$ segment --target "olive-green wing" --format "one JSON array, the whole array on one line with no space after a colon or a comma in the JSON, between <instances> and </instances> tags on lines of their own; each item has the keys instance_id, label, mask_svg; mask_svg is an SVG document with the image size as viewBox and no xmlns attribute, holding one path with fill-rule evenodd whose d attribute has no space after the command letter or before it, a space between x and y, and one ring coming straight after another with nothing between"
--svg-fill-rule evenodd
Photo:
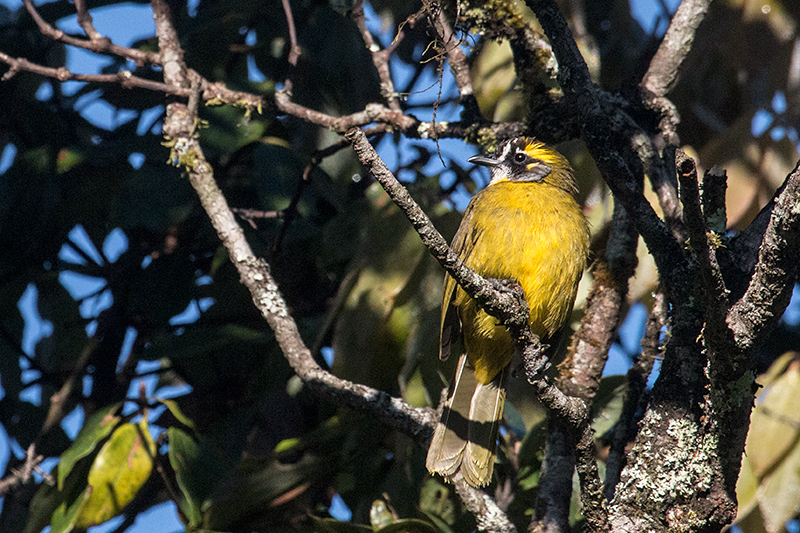
<instances>
[{"instance_id":1,"label":"olive-green wing","mask_svg":"<svg viewBox=\"0 0 800 533\"><path fill-rule=\"evenodd\" d=\"M456 293L457 283L450 275L446 273L444 281L440 336L440 359L445 360L450 356L452 344L460 338L461 332L460 320L454 302ZM451 249L464 261L469 263L469 257L480 234L480 230L474 225L473 220L474 212L470 203L451 244Z\"/></svg>"}]
</instances>

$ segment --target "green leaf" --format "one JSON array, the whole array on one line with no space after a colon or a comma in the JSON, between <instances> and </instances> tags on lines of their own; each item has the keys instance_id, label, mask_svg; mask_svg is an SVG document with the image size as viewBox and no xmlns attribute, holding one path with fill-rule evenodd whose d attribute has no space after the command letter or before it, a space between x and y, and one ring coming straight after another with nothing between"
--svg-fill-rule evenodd
<instances>
[{"instance_id":1,"label":"green leaf","mask_svg":"<svg viewBox=\"0 0 800 533\"><path fill-rule=\"evenodd\" d=\"M400 519L380 529L374 529L375 533L440 533L438 529L429 523L418 519Z\"/></svg>"},{"instance_id":2,"label":"green leaf","mask_svg":"<svg viewBox=\"0 0 800 533\"><path fill-rule=\"evenodd\" d=\"M157 398L156 400L160 403L164 405L180 423L191 429L195 429L195 425L193 420L183 413L178 404L175 400L167 399L161 399Z\"/></svg>"},{"instance_id":3,"label":"green leaf","mask_svg":"<svg viewBox=\"0 0 800 533\"><path fill-rule=\"evenodd\" d=\"M786 456L797 446L800 435L800 397L797 393L800 388L800 362L796 361L787 365L780 359L773 364L784 366L785 370L781 375L771 380L770 384L759 393L752 415L745 452L757 477L762 478L775 469Z\"/></svg>"},{"instance_id":4,"label":"green leaf","mask_svg":"<svg viewBox=\"0 0 800 533\"><path fill-rule=\"evenodd\" d=\"M370 511L370 523L374 530L378 530L396 521L397 517L383 500L378 499L373 502Z\"/></svg>"},{"instance_id":5,"label":"green leaf","mask_svg":"<svg viewBox=\"0 0 800 533\"><path fill-rule=\"evenodd\" d=\"M311 518L316 527L316 529L322 532L333 533L373 533L373 529L369 526L354 524L337 520L332 518L322 518L311 516Z\"/></svg>"},{"instance_id":6,"label":"green leaf","mask_svg":"<svg viewBox=\"0 0 800 533\"><path fill-rule=\"evenodd\" d=\"M127 423L119 426L99 452L89 472L86 496L75 517L74 524L76 528L83 529L105 522L120 513L129 502L134 498L151 474L157 447L148 430L146 419L142 419L138 424Z\"/></svg>"},{"instance_id":7,"label":"green leaf","mask_svg":"<svg viewBox=\"0 0 800 533\"><path fill-rule=\"evenodd\" d=\"M58 489L55 484L50 484L45 481L39 488L31 501L28 518L22 533L39 533L46 526L51 523L54 513L63 502L63 495Z\"/></svg>"},{"instance_id":8,"label":"green leaf","mask_svg":"<svg viewBox=\"0 0 800 533\"><path fill-rule=\"evenodd\" d=\"M444 484L432 477L427 477L420 490L419 505L420 510L433 520L442 529L442 525L437 522L449 525L454 523L456 516L456 508L449 496L451 491L450 486Z\"/></svg>"},{"instance_id":9,"label":"green leaf","mask_svg":"<svg viewBox=\"0 0 800 533\"><path fill-rule=\"evenodd\" d=\"M745 453L742 459L742 463L736 487L736 493L738 505L738 510L737 521L742 520L744 516L748 515L758 503L757 492L761 481L754 475L749 459Z\"/></svg>"},{"instance_id":10,"label":"green leaf","mask_svg":"<svg viewBox=\"0 0 800 533\"><path fill-rule=\"evenodd\" d=\"M64 488L60 491L55 483L43 482L34 496L31 503L27 522L24 529L24 533L38 533L50 523L53 532L68 530L73 527L73 520L75 513L85 497L88 473L91 467L92 457L84 457L73 465L64 482ZM57 479L61 464L57 464L52 474Z\"/></svg>"},{"instance_id":11,"label":"green leaf","mask_svg":"<svg viewBox=\"0 0 800 533\"><path fill-rule=\"evenodd\" d=\"M800 508L800 445L796 442L789 454L781 463L762 483L758 491L759 508L764 517L764 522L768 531L782 531L786 522L797 516L798 508Z\"/></svg>"},{"instance_id":12,"label":"green leaf","mask_svg":"<svg viewBox=\"0 0 800 533\"><path fill-rule=\"evenodd\" d=\"M176 427L170 427L168 431L169 441L169 457L170 463L176 475L177 484L181 491L183 498L178 503L182 511L189 521L187 525L191 527L199 525L202 519L201 509L203 501L203 491L198 485L196 476L197 472L197 463L200 452L197 442L189 435L181 429Z\"/></svg>"},{"instance_id":13,"label":"green leaf","mask_svg":"<svg viewBox=\"0 0 800 533\"><path fill-rule=\"evenodd\" d=\"M87 419L71 447L66 450L62 455L59 463L57 481L58 490L64 490L64 481L70 473L76 462L92 453L100 441L104 439L113 431L120 419L116 414L122 403L115 403L99 410Z\"/></svg>"},{"instance_id":14,"label":"green leaf","mask_svg":"<svg viewBox=\"0 0 800 533\"><path fill-rule=\"evenodd\" d=\"M81 496L70 505L66 502L62 502L55 511L52 516L50 524L51 526L51 533L68 533L76 527L75 523L78 512L87 499L87 492L83 492Z\"/></svg>"}]
</instances>

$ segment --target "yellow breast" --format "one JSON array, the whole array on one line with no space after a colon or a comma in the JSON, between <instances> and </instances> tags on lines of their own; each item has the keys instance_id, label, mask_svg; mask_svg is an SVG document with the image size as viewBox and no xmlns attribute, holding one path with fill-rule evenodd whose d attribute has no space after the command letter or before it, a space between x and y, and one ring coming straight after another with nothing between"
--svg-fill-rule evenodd
<instances>
[{"instance_id":1,"label":"yellow breast","mask_svg":"<svg viewBox=\"0 0 800 533\"><path fill-rule=\"evenodd\" d=\"M500 181L490 185L474 197L462 223L472 227L459 229L459 235L465 230L460 253L468 266L486 278L515 279L522 285L530 310L530 323L532 331L543 339L553 336L565 322L573 306L579 280L585 267L589 244L588 224L574 198L564 190L545 183L528 183ZM480 382L486 383L509 364L514 352L514 345L505 327L477 307L476 303L457 286L453 302L458 310L466 350Z\"/></svg>"}]
</instances>

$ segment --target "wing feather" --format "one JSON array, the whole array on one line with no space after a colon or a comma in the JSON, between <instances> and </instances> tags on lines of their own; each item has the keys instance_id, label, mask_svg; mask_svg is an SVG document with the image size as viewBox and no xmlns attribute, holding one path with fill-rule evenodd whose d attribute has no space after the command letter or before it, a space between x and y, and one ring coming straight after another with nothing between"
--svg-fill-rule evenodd
<instances>
[{"instance_id":1,"label":"wing feather","mask_svg":"<svg viewBox=\"0 0 800 533\"><path fill-rule=\"evenodd\" d=\"M457 290L457 283L449 274L445 274L440 332L440 345L439 356L441 360L447 360L451 352L452 344L460 339L461 333L461 324L454 302ZM463 261L468 262L470 256L480 235L480 231L473 223L473 211L471 202L451 243L451 248Z\"/></svg>"}]
</instances>

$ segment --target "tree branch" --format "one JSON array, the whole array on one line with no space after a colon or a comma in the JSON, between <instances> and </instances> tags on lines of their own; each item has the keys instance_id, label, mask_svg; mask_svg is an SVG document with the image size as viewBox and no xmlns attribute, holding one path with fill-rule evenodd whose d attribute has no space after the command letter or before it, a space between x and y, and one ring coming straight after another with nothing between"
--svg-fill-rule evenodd
<instances>
[{"instance_id":1,"label":"tree branch","mask_svg":"<svg viewBox=\"0 0 800 533\"><path fill-rule=\"evenodd\" d=\"M736 344L742 350L747 350L761 341L774 327L788 304L800 259L800 176L800 162L788 177L783 188L777 198L759 250L759 258L748 287L744 295L731 309L727 316L728 325L733 333Z\"/></svg>"},{"instance_id":2,"label":"tree branch","mask_svg":"<svg viewBox=\"0 0 800 533\"><path fill-rule=\"evenodd\" d=\"M76 4L80 21L82 11L85 16L81 25L90 37L89 41L71 36L56 28L43 19L36 9L31 0L23 0L24 6L33 19L42 34L56 41L98 53L109 53L135 61L139 65L151 64L158 65L162 62L157 52L144 51L116 45L95 31L91 25L91 18L83 7L83 2L79 0Z\"/></svg>"},{"instance_id":3,"label":"tree branch","mask_svg":"<svg viewBox=\"0 0 800 533\"><path fill-rule=\"evenodd\" d=\"M461 478L454 481L454 487L465 507L475 516L478 530L496 533L516 533L517 529L509 520L505 513L497 506L497 504L491 497L481 490L470 486Z\"/></svg>"},{"instance_id":4,"label":"tree branch","mask_svg":"<svg viewBox=\"0 0 800 533\"><path fill-rule=\"evenodd\" d=\"M84 0L74 0L74 3L77 14L77 19L79 24L82 28L87 36L93 41L105 39L93 26L93 20L86 7Z\"/></svg>"},{"instance_id":5,"label":"tree branch","mask_svg":"<svg viewBox=\"0 0 800 533\"><path fill-rule=\"evenodd\" d=\"M679 77L680 69L693 44L696 30L705 17L712 0L684 0L678 7L674 15L658 49L651 61L648 69L642 80L640 86L648 91L653 97L663 97L674 87Z\"/></svg>"},{"instance_id":6,"label":"tree branch","mask_svg":"<svg viewBox=\"0 0 800 533\"><path fill-rule=\"evenodd\" d=\"M581 478L588 523L591 531L607 531L605 510L601 501L599 510L589 498L602 492L594 456L593 433L588 422L588 411L583 401L566 395L548 380L542 373L546 366L546 358L540 341L530 330L527 303L520 291L505 288L498 280L486 280L465 265L461 259L452 251L426 215L392 174L367 140L363 132L355 128L348 131L345 137L352 145L361 162L366 166L394 202L409 219L430 252L465 291L472 298L488 313L498 318L508 329L522 357L527 378L536 391L538 399L561 421L569 427L578 448L578 454L581 458Z\"/></svg>"},{"instance_id":7,"label":"tree branch","mask_svg":"<svg viewBox=\"0 0 800 533\"><path fill-rule=\"evenodd\" d=\"M186 66L183 57L183 51L180 45L178 35L173 26L169 4L164 0L151 0L156 29L165 84L175 87L189 87Z\"/></svg>"},{"instance_id":8,"label":"tree branch","mask_svg":"<svg viewBox=\"0 0 800 533\"><path fill-rule=\"evenodd\" d=\"M619 128L617 124L626 124L628 120L621 113L592 82L586 64L581 55L564 18L553 0L526 0L526 4L534 11L551 43L559 65L558 79L563 89L574 105L577 113L582 117L583 138L597 165L615 197L622 202L638 232L643 238L659 269L661 276L672 280L670 291L674 288L680 293L688 286L689 277L685 270L682 250L644 197L641 184L611 139ZM615 116L620 120L611 120Z\"/></svg>"},{"instance_id":9,"label":"tree branch","mask_svg":"<svg viewBox=\"0 0 800 533\"><path fill-rule=\"evenodd\" d=\"M727 228L726 197L727 181L727 175L725 170L719 167L715 166L705 171L704 175L702 189L702 209L705 222L709 230L720 235L724 235Z\"/></svg>"},{"instance_id":10,"label":"tree branch","mask_svg":"<svg viewBox=\"0 0 800 533\"><path fill-rule=\"evenodd\" d=\"M432 23L435 30L441 39L447 56L449 65L459 91L460 101L463 108L462 117L470 122L481 122L485 121L481 114L477 100L474 94L474 90L469 71L469 67L467 58L461 47L460 41L456 36L446 18L443 9L439 8Z\"/></svg>"},{"instance_id":11,"label":"tree branch","mask_svg":"<svg viewBox=\"0 0 800 533\"><path fill-rule=\"evenodd\" d=\"M666 98L666 94L673 88L679 78L680 68L692 47L696 31L706 14L712 0L685 0L680 4L671 21L669 27L640 84L642 100L645 106L656 111L661 117L659 127L669 145L678 146L679 142L676 130L680 120L677 110L672 102Z\"/></svg>"},{"instance_id":12,"label":"tree branch","mask_svg":"<svg viewBox=\"0 0 800 533\"><path fill-rule=\"evenodd\" d=\"M605 499L610 503L613 499L616 486L620 479L620 475L626 464L625 448L628 442L632 441L635 434L635 414L642 409L642 400L649 376L652 371L655 360L662 355L660 338L662 329L668 322L666 300L662 291L655 295L653 307L648 318L645 333L641 343L642 352L627 373L628 383L622 410L620 417L614 429L608 458L606 462L606 474L604 488Z\"/></svg>"},{"instance_id":13,"label":"tree branch","mask_svg":"<svg viewBox=\"0 0 800 533\"><path fill-rule=\"evenodd\" d=\"M569 395L583 399L590 408L599 385L609 348L614 338L628 290L628 280L634 272L637 263L636 248L638 237L620 203L615 202L609 237L604 255L593 267L594 281L586 303L586 309L579 328L573 336L566 357L559 366L560 376L558 380L559 388ZM536 514L531 528L535 531L567 531L572 492L572 476L578 460L595 462L594 453L589 454L581 447L583 434L578 435L578 447L563 424L553 422L549 424L544 464L537 497ZM587 464L577 464L578 470L587 469ZM576 448L580 453L575 455Z\"/></svg>"},{"instance_id":14,"label":"tree branch","mask_svg":"<svg viewBox=\"0 0 800 533\"><path fill-rule=\"evenodd\" d=\"M14 58L0 51L0 60L10 66L9 70L2 76L2 81L8 81L21 71L25 71L56 79L61 82L70 81L75 81L101 83L116 83L126 88L142 88L180 96L188 96L188 90L171 86L163 83L135 76L129 70L122 70L114 74L83 74L73 73L65 67L56 68L52 67L47 67L33 63L23 58Z\"/></svg>"},{"instance_id":15,"label":"tree branch","mask_svg":"<svg viewBox=\"0 0 800 533\"><path fill-rule=\"evenodd\" d=\"M387 49L381 50L380 46L376 43L371 33L366 26L366 19L363 7L363 0L356 0L353 6L352 16L360 32L372 59L373 64L378 72L381 86L381 93L386 100L390 109L394 111L401 112L400 100L393 83L389 62L391 50L387 53Z\"/></svg>"},{"instance_id":16,"label":"tree branch","mask_svg":"<svg viewBox=\"0 0 800 533\"><path fill-rule=\"evenodd\" d=\"M689 233L691 250L700 267L700 272L707 298L705 304L706 314L711 326L718 334L727 329L725 318L730 306L729 299L730 294L726 286L718 263L714 246L710 243L708 230L702 212L697 172L694 160L679 149L676 154L676 163L680 188L680 194L684 209L684 219Z\"/></svg>"},{"instance_id":17,"label":"tree branch","mask_svg":"<svg viewBox=\"0 0 800 533\"><path fill-rule=\"evenodd\" d=\"M37 469L39 464L44 460L43 456L36 453L35 444L30 444L26 452L25 462L21 468L15 468L11 469L11 473L0 479L0 498L4 497L9 493L28 482L32 478L33 474Z\"/></svg>"},{"instance_id":18,"label":"tree branch","mask_svg":"<svg viewBox=\"0 0 800 533\"><path fill-rule=\"evenodd\" d=\"M338 404L351 407L375 417L382 422L422 442L429 439L436 419L434 410L411 407L400 399L373 388L343 380L321 369L304 343L266 261L255 256L215 180L212 167L206 160L198 139L196 110L200 89L200 80L194 78L191 90L193 95L188 106L178 103L169 104L163 130L171 145L170 159L185 167L191 183L240 276L243 283L251 293L254 303L269 324L284 355L299 377L314 391ZM174 31L168 13L161 4L158 25L159 43L173 50L162 50L165 64L182 56ZM175 68L170 83L180 83L180 68Z\"/></svg>"}]
</instances>

